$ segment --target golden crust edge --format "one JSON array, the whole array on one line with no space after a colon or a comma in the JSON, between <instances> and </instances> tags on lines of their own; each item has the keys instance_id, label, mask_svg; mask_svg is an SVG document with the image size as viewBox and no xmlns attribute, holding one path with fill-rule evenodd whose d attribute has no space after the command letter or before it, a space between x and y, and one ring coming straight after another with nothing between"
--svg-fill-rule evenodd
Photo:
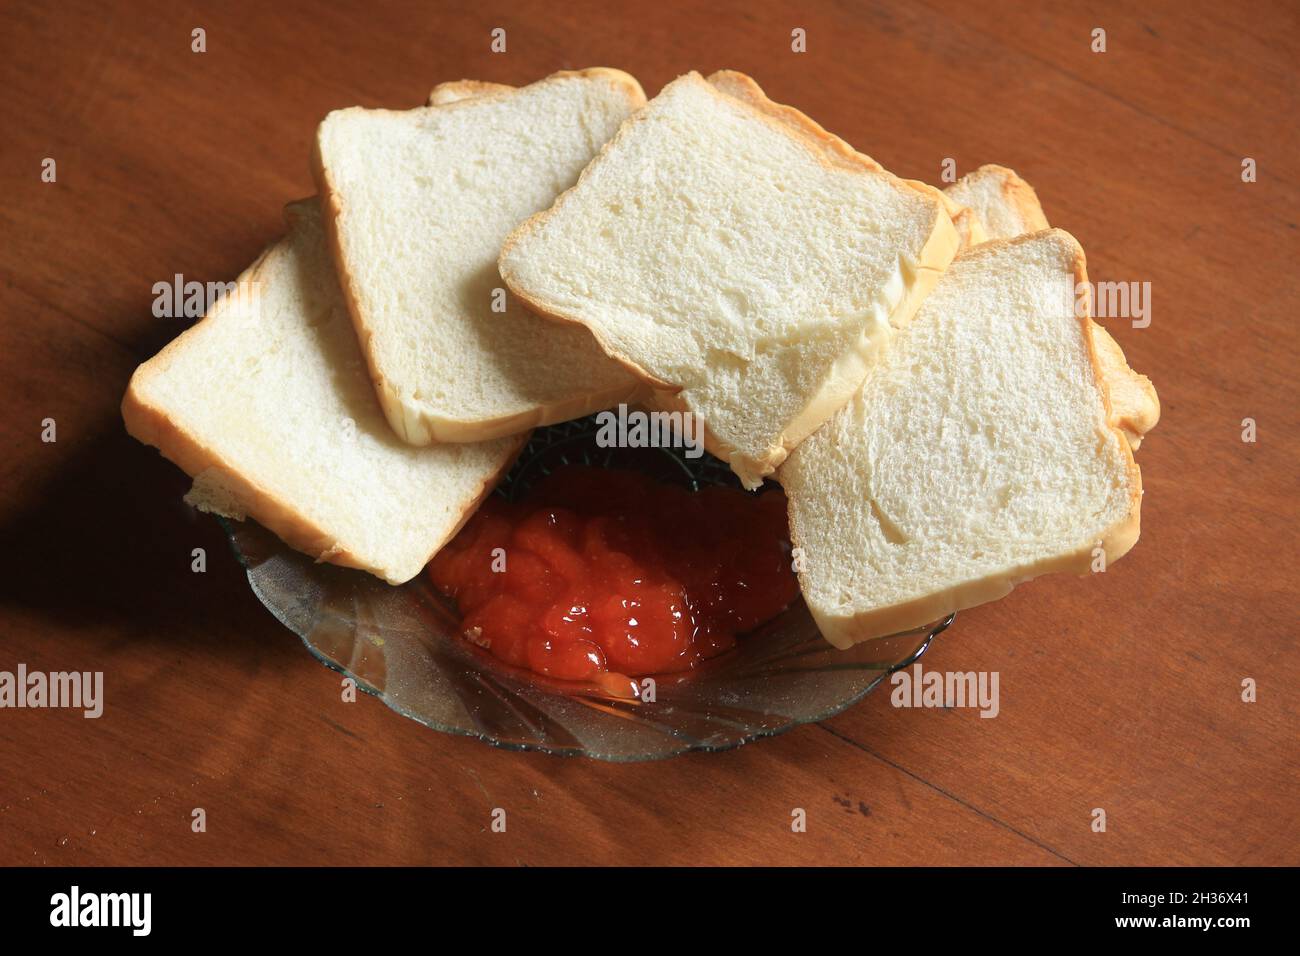
<instances>
[{"instance_id":1,"label":"golden crust edge","mask_svg":"<svg viewBox=\"0 0 1300 956\"><path fill-rule=\"evenodd\" d=\"M1091 319L1090 329L1111 400L1113 423L1123 431L1133 449L1137 450L1146 434L1154 428L1159 421L1161 410L1158 394L1150 379L1129 366L1121 347L1105 327ZM1142 395L1138 402L1115 402L1116 386L1121 382Z\"/></svg>"},{"instance_id":2,"label":"golden crust edge","mask_svg":"<svg viewBox=\"0 0 1300 956\"><path fill-rule=\"evenodd\" d=\"M948 188L952 188L977 178L991 177L996 179L1005 203L1014 210L1021 221L1024 234L1051 228L1033 186L1008 167L995 164L985 164L967 174Z\"/></svg>"},{"instance_id":3,"label":"golden crust edge","mask_svg":"<svg viewBox=\"0 0 1300 956\"><path fill-rule=\"evenodd\" d=\"M511 92L517 88L510 85L487 81L463 79L440 83L432 89L425 103L426 107L441 106L480 96Z\"/></svg>"},{"instance_id":4,"label":"golden crust edge","mask_svg":"<svg viewBox=\"0 0 1300 956\"><path fill-rule=\"evenodd\" d=\"M1026 232L1039 231L1050 227L1041 203L1034 188L1012 169L994 164L986 164L975 171L998 176L1000 180L1003 194L1009 204L1018 211Z\"/></svg>"}]
</instances>

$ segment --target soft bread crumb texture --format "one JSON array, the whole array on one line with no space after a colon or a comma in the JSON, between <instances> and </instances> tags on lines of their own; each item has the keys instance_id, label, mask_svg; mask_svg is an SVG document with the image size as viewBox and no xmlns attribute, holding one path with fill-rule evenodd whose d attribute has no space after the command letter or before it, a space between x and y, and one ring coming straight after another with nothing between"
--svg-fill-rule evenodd
<instances>
[{"instance_id":1,"label":"soft bread crumb texture","mask_svg":"<svg viewBox=\"0 0 1300 956\"><path fill-rule=\"evenodd\" d=\"M793 540L804 552L803 593L825 636L838 646L928 623L946 613L1002 596L1019 582L1051 570L1088 571L1093 548L1100 544L1113 560L1136 541L1140 476L1121 434L1110 426L1087 331L1087 319L1075 316L1074 285L1083 274L1082 252L1069 234L1055 230L1016 240L989 242L957 258L916 315L870 372L853 401L792 453L778 475L789 496Z\"/></svg>"},{"instance_id":2,"label":"soft bread crumb texture","mask_svg":"<svg viewBox=\"0 0 1300 956\"><path fill-rule=\"evenodd\" d=\"M721 74L711 83L693 72L675 80L628 122L583 174L578 186L513 234L501 253L501 275L538 311L590 327L604 348L682 406L703 416L711 449L729 462L751 487L771 472L788 451L850 397L894 320L905 322L916 302L956 251L957 237L937 191L902 182L789 108L772 105L753 82L737 74Z\"/></svg>"},{"instance_id":3,"label":"soft bread crumb texture","mask_svg":"<svg viewBox=\"0 0 1300 956\"><path fill-rule=\"evenodd\" d=\"M633 395L639 383L601 350L588 331L545 321L525 309L506 289L495 264L504 238L524 219L550 205L645 98L635 80L620 71L597 69L556 75L521 89L467 81L439 86L431 95L434 106L406 111L347 109L329 114L318 129L316 171L334 240L334 256L377 390L394 430L409 443L479 440L587 414Z\"/></svg>"},{"instance_id":4,"label":"soft bread crumb texture","mask_svg":"<svg viewBox=\"0 0 1300 956\"><path fill-rule=\"evenodd\" d=\"M461 524L515 456L526 436L424 449L411 448L393 435L377 402L330 263L316 200L307 200L289 207L290 232L240 278L258 292L256 298L222 299L205 318L135 372L123 408L129 431L154 446L196 478L189 500L200 508L236 517L249 515L313 557L367 570L395 584L412 578Z\"/></svg>"},{"instance_id":5,"label":"soft bread crumb texture","mask_svg":"<svg viewBox=\"0 0 1300 956\"><path fill-rule=\"evenodd\" d=\"M1048 222L1034 189L1012 169L990 164L978 168L945 190L948 201L965 203L953 221L966 228L965 245L972 246L989 239L1007 239L1048 228ZM1105 328L1094 321L1090 327L1097 359L1111 404L1111 423L1121 430L1134 451L1138 449L1145 435L1159 421L1160 407L1157 393L1150 379L1130 368L1120 346Z\"/></svg>"}]
</instances>

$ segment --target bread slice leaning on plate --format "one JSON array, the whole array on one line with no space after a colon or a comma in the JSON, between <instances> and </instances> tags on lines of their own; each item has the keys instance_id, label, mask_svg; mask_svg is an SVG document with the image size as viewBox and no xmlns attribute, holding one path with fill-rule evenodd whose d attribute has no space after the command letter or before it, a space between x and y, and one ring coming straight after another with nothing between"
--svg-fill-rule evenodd
<instances>
[{"instance_id":1,"label":"bread slice leaning on plate","mask_svg":"<svg viewBox=\"0 0 1300 956\"><path fill-rule=\"evenodd\" d=\"M236 518L253 517L295 548L322 561L366 570L396 585L413 577L460 527L516 457L528 435L425 449L408 446L393 434L376 399L330 261L316 200L292 203L286 211L290 231L240 276L238 287L248 293L223 297L203 319L135 371L121 409L129 433L158 449L196 480L187 500L203 510Z\"/></svg>"},{"instance_id":2,"label":"bread slice leaning on plate","mask_svg":"<svg viewBox=\"0 0 1300 956\"><path fill-rule=\"evenodd\" d=\"M1000 598L1023 580L1054 571L1088 572L1102 553L1108 563L1125 554L1138 539L1141 478L1128 443L1111 421L1108 398L1089 328L1086 301L1076 302L1075 289L1087 280L1083 252L1068 232L1049 230L1016 239L989 241L957 257L918 312L869 373L855 399L791 454L778 476L789 497L792 540L801 553L800 585L821 633L838 648L925 624L957 610Z\"/></svg>"},{"instance_id":3,"label":"bread slice leaning on plate","mask_svg":"<svg viewBox=\"0 0 1300 956\"><path fill-rule=\"evenodd\" d=\"M590 328L607 352L660 391L661 403L703 416L706 446L752 488L773 472L787 454L852 396L891 329L905 324L955 253L959 240L938 190L892 176L795 109L771 102L749 77L726 71L704 78L693 72L677 78L629 120L554 206L524 223L504 242L499 272L516 294L538 312Z\"/></svg>"},{"instance_id":4,"label":"bread slice leaning on plate","mask_svg":"<svg viewBox=\"0 0 1300 956\"><path fill-rule=\"evenodd\" d=\"M637 395L641 384L601 350L589 332L541 320L508 295L495 266L503 239L519 222L550 205L645 98L635 79L618 70L592 69L557 74L520 89L472 81L443 84L430 95L431 106L403 111L354 108L331 112L319 127L313 164L330 236L331 251L377 394L394 431L410 444L479 441L585 415Z\"/></svg>"}]
</instances>

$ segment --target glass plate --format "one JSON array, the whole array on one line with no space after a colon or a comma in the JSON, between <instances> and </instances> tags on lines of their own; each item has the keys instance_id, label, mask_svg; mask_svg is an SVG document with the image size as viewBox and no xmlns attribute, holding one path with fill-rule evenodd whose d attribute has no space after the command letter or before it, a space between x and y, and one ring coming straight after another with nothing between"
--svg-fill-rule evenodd
<instances>
[{"instance_id":1,"label":"glass plate","mask_svg":"<svg viewBox=\"0 0 1300 956\"><path fill-rule=\"evenodd\" d=\"M685 674L656 676L652 688L557 681L508 666L459 636L456 608L421 576L396 588L364 572L316 562L290 548L255 522L222 521L257 597L325 665L346 674L396 712L439 731L469 735L500 747L619 761L659 759L687 752L724 750L835 715L867 695L890 671L910 665L954 618L838 651L822 640L802 600L740 640L736 648ZM737 485L727 465L708 455L692 460L679 449L607 449L596 447L594 418L538 429L496 493L516 498L540 476L567 462L636 469L695 488L710 482Z\"/></svg>"}]
</instances>

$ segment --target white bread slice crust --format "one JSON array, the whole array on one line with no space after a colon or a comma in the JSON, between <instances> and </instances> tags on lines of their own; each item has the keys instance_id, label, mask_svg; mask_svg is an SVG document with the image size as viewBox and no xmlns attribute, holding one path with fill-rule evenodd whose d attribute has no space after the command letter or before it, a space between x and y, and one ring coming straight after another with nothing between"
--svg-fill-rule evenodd
<instances>
[{"instance_id":1,"label":"white bread slice crust","mask_svg":"<svg viewBox=\"0 0 1300 956\"><path fill-rule=\"evenodd\" d=\"M1158 422L1160 415L1160 403L1155 387L1148 377L1137 372L1130 367L1120 346L1107 330L1094 320L1089 327L1102 376L1107 388L1113 424L1124 434L1131 448L1135 451L1139 448L1145 436Z\"/></svg>"},{"instance_id":2,"label":"white bread slice crust","mask_svg":"<svg viewBox=\"0 0 1300 956\"><path fill-rule=\"evenodd\" d=\"M588 327L608 353L660 391L655 403L702 415L707 449L730 463L747 487L755 487L803 440L852 396L893 324L904 325L954 255L959 241L938 190L892 176L798 111L771 102L750 78L725 70L706 79L693 72L678 78L628 121L583 173L576 186L512 233L501 250L500 273L516 294L539 313Z\"/></svg>"},{"instance_id":3,"label":"white bread slice crust","mask_svg":"<svg viewBox=\"0 0 1300 956\"><path fill-rule=\"evenodd\" d=\"M1048 228L1048 223L1036 194L1030 185L1011 169L987 163L945 188L945 194L960 205L972 209L982 225L987 239L1007 239Z\"/></svg>"},{"instance_id":4,"label":"white bread slice crust","mask_svg":"<svg viewBox=\"0 0 1300 956\"><path fill-rule=\"evenodd\" d=\"M435 86L428 97L426 106L441 106L478 96L488 94L507 93L517 89L509 85L486 81L464 79L456 81L448 81Z\"/></svg>"},{"instance_id":5,"label":"white bread slice crust","mask_svg":"<svg viewBox=\"0 0 1300 956\"><path fill-rule=\"evenodd\" d=\"M1052 229L1017 239L990 241L956 258L908 328L896 337L850 404L792 453L778 475L789 496L792 540L803 551L802 591L822 634L837 648L926 624L957 610L1000 598L1019 583L1047 572L1089 572L1099 545L1110 563L1129 551L1139 536L1141 477L1127 442L1112 424L1085 308L1076 310L1074 289L1087 278L1083 252L1068 233Z\"/></svg>"},{"instance_id":6,"label":"white bread slice crust","mask_svg":"<svg viewBox=\"0 0 1300 956\"><path fill-rule=\"evenodd\" d=\"M363 569L396 585L415 576L470 515L514 459L528 435L420 450L403 444L392 433L375 398L329 259L315 199L291 204L286 211L290 231L240 276L240 288L256 290L256 296L228 296L218 301L204 318L135 371L121 408L128 432L154 447L196 479L187 500L204 510L239 518L251 516L295 548L321 561Z\"/></svg>"},{"instance_id":7,"label":"white bread slice crust","mask_svg":"<svg viewBox=\"0 0 1300 956\"><path fill-rule=\"evenodd\" d=\"M436 88L429 99L442 104L408 111L349 109L330 113L318 129L314 162L333 257L378 397L394 431L410 444L479 441L585 415L640 394L639 382L603 353L589 332L540 320L507 294L503 312L494 311L501 282L495 266L501 242L516 224L551 203L645 98L636 80L619 70L594 69L559 73L521 89L463 80Z\"/></svg>"},{"instance_id":8,"label":"white bread slice crust","mask_svg":"<svg viewBox=\"0 0 1300 956\"><path fill-rule=\"evenodd\" d=\"M964 210L982 225L971 234L986 233L988 239L1007 239L1048 228L1048 222L1033 188L1010 168L994 165L985 165L964 177L945 191L950 200L968 203ZM1130 368L1121 348L1108 331L1094 320L1090 328L1103 377L1109 392L1114 424L1124 433L1132 449L1136 451L1146 433L1158 423L1160 412L1158 396L1151 380Z\"/></svg>"}]
</instances>

